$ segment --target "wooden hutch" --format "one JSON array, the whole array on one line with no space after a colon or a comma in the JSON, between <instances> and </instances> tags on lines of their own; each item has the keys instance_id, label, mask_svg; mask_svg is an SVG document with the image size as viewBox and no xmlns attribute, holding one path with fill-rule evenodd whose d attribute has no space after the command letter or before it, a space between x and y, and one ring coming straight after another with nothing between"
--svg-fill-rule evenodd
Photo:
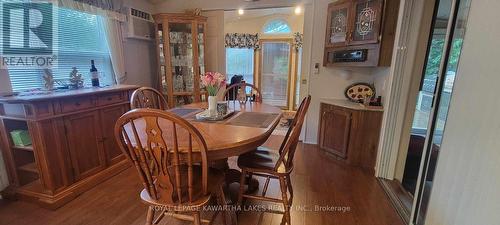
<instances>
[{"instance_id":1,"label":"wooden hutch","mask_svg":"<svg viewBox=\"0 0 500 225\"><path fill-rule=\"evenodd\" d=\"M324 66L346 66L367 67L390 66L393 52L393 48L399 8L399 0L341 0L329 4L328 11L325 43L324 56L323 62Z\"/></svg>"},{"instance_id":2,"label":"wooden hutch","mask_svg":"<svg viewBox=\"0 0 500 225\"><path fill-rule=\"evenodd\" d=\"M131 92L138 87L129 85L120 85L106 88L90 88L42 93L24 93L18 96L0 97L0 146L6 163L10 185L6 194L14 194L21 199L35 202L44 207L55 209L75 198L80 194L128 167L128 162L117 145L114 136L114 126L117 119L129 109L129 100ZM31 145L25 146L16 146L11 136L11 132L17 130L27 131L31 140Z\"/></svg>"},{"instance_id":3,"label":"wooden hutch","mask_svg":"<svg viewBox=\"0 0 500 225\"><path fill-rule=\"evenodd\" d=\"M153 15L156 26L156 41L158 53L159 70L159 88L166 98L170 107L172 107L206 100L206 93L201 86L200 81L200 75L205 73L205 46L207 18L200 16L185 14L167 13Z\"/></svg>"}]
</instances>

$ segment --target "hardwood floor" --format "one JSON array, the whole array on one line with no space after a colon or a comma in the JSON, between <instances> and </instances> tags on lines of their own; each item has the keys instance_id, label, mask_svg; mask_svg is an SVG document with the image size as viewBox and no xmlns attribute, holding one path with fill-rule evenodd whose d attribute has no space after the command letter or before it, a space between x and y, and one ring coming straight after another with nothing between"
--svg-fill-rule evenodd
<instances>
[{"instance_id":1,"label":"hardwood floor","mask_svg":"<svg viewBox=\"0 0 500 225\"><path fill-rule=\"evenodd\" d=\"M292 179L294 190L294 197L292 211L292 225L312 225L329 224L352 225L399 225L403 223L387 198L376 178L358 169L343 164L319 149L316 145L299 144ZM14 225L19 224L50 224L73 225L80 224L99 225L115 224L119 225L134 224L145 224L146 208L141 202L138 195L142 187L135 170L129 168L118 175L88 191L69 203L55 211L51 211L26 202L0 200L0 224ZM259 224L264 225L279 224L281 220L281 215L277 214L244 211L239 216L238 220L241 225ZM280 193L278 183L273 181L268 192L276 197ZM160 224L190 224L166 217ZM270 146L278 146L281 140L278 136L274 136L265 145ZM264 203L248 201L246 209L251 209L249 205ZM235 159L231 158L230 163L231 168L235 166ZM236 191L237 185L233 184L230 188L232 192ZM222 224L219 218L216 224Z\"/></svg>"}]
</instances>

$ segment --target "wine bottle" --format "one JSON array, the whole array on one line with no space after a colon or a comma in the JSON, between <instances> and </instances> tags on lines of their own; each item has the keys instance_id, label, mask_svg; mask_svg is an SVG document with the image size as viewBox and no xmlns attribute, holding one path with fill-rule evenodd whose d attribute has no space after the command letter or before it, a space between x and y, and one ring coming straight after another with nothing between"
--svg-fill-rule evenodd
<instances>
[{"instance_id":1,"label":"wine bottle","mask_svg":"<svg viewBox=\"0 0 500 225\"><path fill-rule=\"evenodd\" d=\"M91 67L90 71L92 84L93 87L98 87L100 86L99 81L99 76L97 68L95 67L94 60L91 60Z\"/></svg>"}]
</instances>

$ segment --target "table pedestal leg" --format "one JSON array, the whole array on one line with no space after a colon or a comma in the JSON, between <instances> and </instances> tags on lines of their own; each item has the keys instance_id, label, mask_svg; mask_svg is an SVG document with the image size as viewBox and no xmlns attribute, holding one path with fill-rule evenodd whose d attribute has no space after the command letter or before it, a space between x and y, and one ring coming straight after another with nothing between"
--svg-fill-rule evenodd
<instances>
[{"instance_id":1,"label":"table pedestal leg","mask_svg":"<svg viewBox=\"0 0 500 225\"><path fill-rule=\"evenodd\" d=\"M221 160L215 161L211 163L210 167L218 169L225 171L226 177L226 185L228 186L233 183L239 183L241 174L240 170L234 169L229 167L228 161L226 158L225 160ZM250 193L257 191L259 187L259 183L256 179L252 178L253 179L246 179L246 180L245 184L249 186L248 187L247 191Z\"/></svg>"}]
</instances>

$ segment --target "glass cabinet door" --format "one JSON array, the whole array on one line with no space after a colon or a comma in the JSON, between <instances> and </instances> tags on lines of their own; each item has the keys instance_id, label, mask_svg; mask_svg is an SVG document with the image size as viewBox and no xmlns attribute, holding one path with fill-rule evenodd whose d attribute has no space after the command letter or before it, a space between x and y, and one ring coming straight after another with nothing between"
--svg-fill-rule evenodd
<instances>
[{"instance_id":1,"label":"glass cabinet door","mask_svg":"<svg viewBox=\"0 0 500 225\"><path fill-rule=\"evenodd\" d=\"M352 37L350 39L350 44L360 44L377 43L379 34L380 26L382 20L381 15L382 6L383 0L360 0L355 3L354 10L355 14L354 20Z\"/></svg>"},{"instance_id":2,"label":"glass cabinet door","mask_svg":"<svg viewBox=\"0 0 500 225\"><path fill-rule=\"evenodd\" d=\"M351 2L347 2L342 4L331 6L328 11L328 27L326 45L328 47L339 46L343 46L347 44L349 34L350 14L350 8Z\"/></svg>"},{"instance_id":3,"label":"glass cabinet door","mask_svg":"<svg viewBox=\"0 0 500 225\"><path fill-rule=\"evenodd\" d=\"M169 38L170 58L172 81L174 95L187 95L193 92L194 86L193 48L192 26L191 23L169 23Z\"/></svg>"},{"instance_id":4,"label":"glass cabinet door","mask_svg":"<svg viewBox=\"0 0 500 225\"><path fill-rule=\"evenodd\" d=\"M161 91L166 97L168 94L167 84L166 77L166 67L164 51L164 44L163 25L158 23L157 27L158 43L159 60L160 68L160 85Z\"/></svg>"},{"instance_id":5,"label":"glass cabinet door","mask_svg":"<svg viewBox=\"0 0 500 225\"><path fill-rule=\"evenodd\" d=\"M206 71L205 66L205 23L201 23L197 25L198 27L198 31L197 29L198 35L197 41L198 49L198 70L199 74L196 76L200 77L200 75L205 74ZM200 101L205 101L205 93L206 91L201 82L199 82L200 94ZM200 79L195 79L198 80Z\"/></svg>"}]
</instances>

